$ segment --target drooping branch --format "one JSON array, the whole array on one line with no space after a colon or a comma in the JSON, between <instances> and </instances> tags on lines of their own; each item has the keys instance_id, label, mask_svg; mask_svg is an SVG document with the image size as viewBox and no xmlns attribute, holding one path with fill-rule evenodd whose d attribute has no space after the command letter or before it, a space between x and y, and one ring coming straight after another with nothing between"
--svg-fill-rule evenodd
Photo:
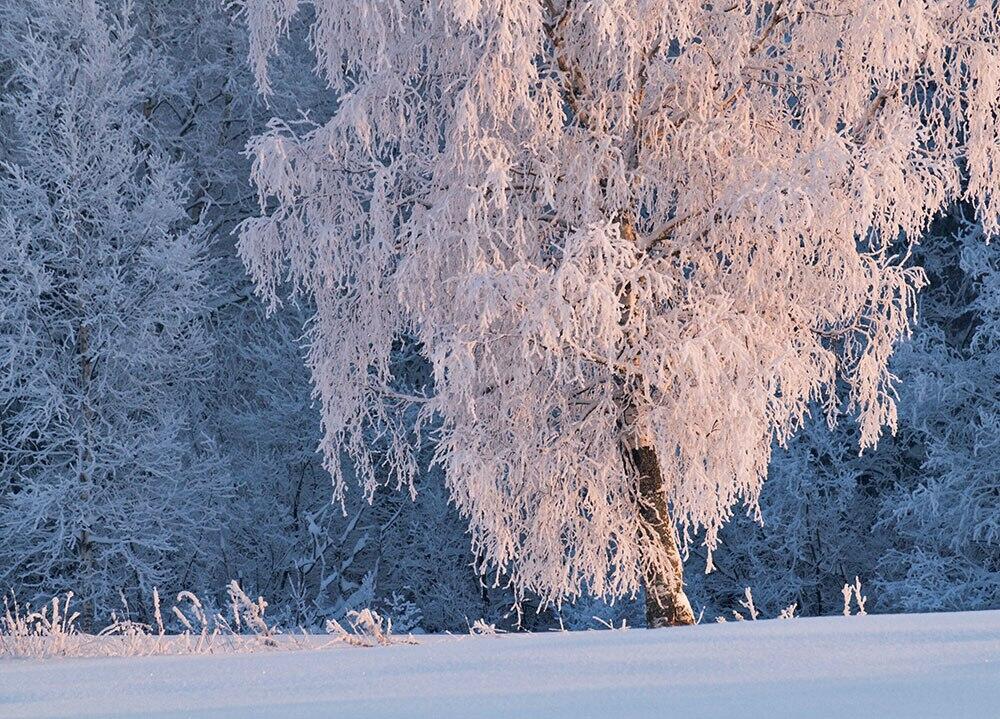
<instances>
[{"instance_id":1,"label":"drooping branch","mask_svg":"<svg viewBox=\"0 0 1000 719\"><path fill-rule=\"evenodd\" d=\"M583 127L588 127L588 120L585 112L581 105L584 83L584 78L577 68L570 62L562 45L562 31L572 18L572 6L573 0L566 0L566 5L561 14L556 10L552 0L543 0L543 5L547 13L548 20L543 20L543 28L552 50L561 81L562 93L565 101L573 111L574 119Z\"/></svg>"}]
</instances>

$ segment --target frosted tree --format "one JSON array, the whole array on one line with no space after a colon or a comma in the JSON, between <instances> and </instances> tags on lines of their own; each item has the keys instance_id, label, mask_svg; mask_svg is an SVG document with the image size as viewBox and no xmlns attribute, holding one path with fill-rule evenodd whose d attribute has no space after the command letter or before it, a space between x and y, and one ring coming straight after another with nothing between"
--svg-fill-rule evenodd
<instances>
[{"instance_id":1,"label":"frosted tree","mask_svg":"<svg viewBox=\"0 0 1000 719\"><path fill-rule=\"evenodd\" d=\"M145 110L156 62L136 39L127 6L120 13L92 0L71 3L33 0L3 4L0 15L0 54L9 73L0 108L6 128L4 164L0 168L0 281L5 297L0 316L0 355L4 363L0 398L0 587L14 589L23 601L71 589L84 602L92 619L120 606L123 595L135 606L148 601L152 587L176 588L208 562L204 550L219 525L218 500L225 494L225 477L202 430L199 398L211 345L204 326L207 297L203 238L185 210L183 178L152 142Z\"/></svg>"},{"instance_id":2,"label":"frosted tree","mask_svg":"<svg viewBox=\"0 0 1000 719\"><path fill-rule=\"evenodd\" d=\"M895 533L895 546L881 558L878 591L898 611L991 609L1000 606L1000 508L996 470L998 459L997 431L1000 426L1000 398L995 387L1000 361L1000 315L1000 253L995 243L986 244L976 223L958 222L958 231L947 252L938 253L928 272L937 285L938 304L946 321L921 330L903 358L909 380L901 416L921 460L920 469L885 495L882 508L882 530Z\"/></svg>"},{"instance_id":3,"label":"frosted tree","mask_svg":"<svg viewBox=\"0 0 1000 719\"><path fill-rule=\"evenodd\" d=\"M1000 32L994 3L963 0L700 2L695 1L454 0L345 3L314 0L311 35L319 71L341 100L329 121L279 120L250 146L262 212L243 225L239 248L261 293L273 304L286 277L315 304L308 361L322 406L325 457L338 495L344 492L346 455L370 495L378 481L365 428L388 427L386 405L413 401L435 436L451 497L470 524L475 554L519 589L550 600L635 593L645 583L650 624L691 622L679 558L698 529L710 551L735 504L757 502L772 446L792 436L813 402L832 418L841 401L858 417L862 447L897 422L889 355L908 325L921 273L906 266L906 250L943 206L962 197L973 205L988 234L996 233ZM251 30L250 60L263 93L275 91L267 67L300 3L296 0L248 0L244 8ZM433 391L408 397L394 388L390 357L397 338L408 333L433 365ZM409 482L416 466L406 431L388 428L389 462L396 476Z\"/></svg>"},{"instance_id":4,"label":"frosted tree","mask_svg":"<svg viewBox=\"0 0 1000 719\"><path fill-rule=\"evenodd\" d=\"M212 559L190 575L204 601L233 578L251 594L267 597L270 615L287 625L321 627L327 618L343 619L344 611L372 606L394 618L397 627L408 607L427 630L466 630L468 617L484 616L482 596L465 532L436 473L419 477L416 501L406 493L381 491L370 506L360 495L347 498L344 515L330 504L330 483L316 450L320 437L319 415L298 340L309 309L290 303L268 317L253 295L252 283L234 249L233 226L255 210L256 196L247 180L251 164L243 149L252 135L264 131L272 112L291 114L300 104L319 116L328 116L336 106L336 97L312 71L313 60L303 31L287 44L281 61L270 68L279 88L265 101L258 95L250 67L243 61L249 40L246 25L219 0L145 0L135 18L137 35L158 61L151 66L153 93L143 105L158 143L176 159L189 187L188 206L204 220L208 250L203 266L213 293L206 312L213 351L204 373L212 379L201 400L233 490L215 506L224 515L211 544ZM396 361L408 366L415 354L400 348ZM371 436L373 453L381 452L376 431ZM495 604L509 607L510 599L499 595ZM303 30L309 18L305 15L296 21Z\"/></svg>"},{"instance_id":5,"label":"frosted tree","mask_svg":"<svg viewBox=\"0 0 1000 719\"><path fill-rule=\"evenodd\" d=\"M745 588L751 587L757 609L766 617L774 617L791 604L796 604L796 615L808 616L841 613L843 606L842 587L859 576L867 583L875 579L878 558L894 547L895 533L877 527L881 502L895 484L899 461L905 457L906 444L883 440L877 449L858 454L857 428L846 418L831 432L822 417L811 418L786 448L775 451L759 501L759 517L737 515L722 529L720 546L713 558L716 572L692 580L694 593L706 604L706 614L732 618L731 610L741 610ZM875 592L871 606L882 605L883 595ZM700 551L692 551L692 562L704 561ZM901 424L900 434L909 435L902 417ZM900 400L902 413L906 395Z\"/></svg>"},{"instance_id":6,"label":"frosted tree","mask_svg":"<svg viewBox=\"0 0 1000 719\"><path fill-rule=\"evenodd\" d=\"M919 295L919 320L912 338L893 353L892 371L906 378L899 391L899 427L894 437L884 438L876 449L857 455L856 427L848 420L829 433L815 419L782 451L775 453L760 501L762 525L738 516L726 526L715 561L717 569L694 589L713 611L736 607L744 587L752 585L758 608L769 617L794 600L802 615L841 613L841 588L858 576L872 589L868 611L918 611L996 607L1000 579L997 548L1000 506L995 499L994 422L998 403L993 388L998 360L995 349L997 247L984 241L977 224L968 221L969 209L959 205L933 224L927 239L913 251L913 262L925 270L929 285Z\"/></svg>"}]
</instances>

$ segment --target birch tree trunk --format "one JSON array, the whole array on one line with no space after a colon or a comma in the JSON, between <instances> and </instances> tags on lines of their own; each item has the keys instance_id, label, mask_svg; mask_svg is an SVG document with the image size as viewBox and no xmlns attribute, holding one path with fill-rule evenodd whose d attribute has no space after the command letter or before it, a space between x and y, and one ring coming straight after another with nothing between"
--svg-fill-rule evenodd
<instances>
[{"instance_id":1,"label":"birch tree trunk","mask_svg":"<svg viewBox=\"0 0 1000 719\"><path fill-rule=\"evenodd\" d=\"M647 627L652 628L695 624L695 619L691 606L683 588L683 563L678 548L673 524L670 518L656 451L654 447L645 444L630 448L631 461L638 475L640 500L639 509L641 520L652 529L668 560L668 571L649 569L645 578Z\"/></svg>"},{"instance_id":2,"label":"birch tree trunk","mask_svg":"<svg viewBox=\"0 0 1000 719\"><path fill-rule=\"evenodd\" d=\"M690 603L683 589L683 562L678 549L674 526L670 517L658 456L651 433L641 410L642 402L638 388L643 384L639 376L626 376L621 378L624 390L624 419L631 428L631 436L627 437L625 450L633 470L637 475L639 491L639 521L652 531L655 541L663 550L667 563L645 561L646 618L648 628L695 624L695 620ZM625 287L621 294L621 326L628 329L636 309L635 294L632 287ZM619 216L618 223L622 236L638 248L637 236L631 214L626 212ZM638 339L626 334L626 347L634 351L640 345Z\"/></svg>"},{"instance_id":3,"label":"birch tree trunk","mask_svg":"<svg viewBox=\"0 0 1000 719\"><path fill-rule=\"evenodd\" d=\"M649 533L654 548L663 551L660 557L643 556L644 573L643 580L646 597L646 618L649 629L694 624L695 620L692 608L683 588L683 561L679 551L675 530L670 514L658 455L653 438L638 408L634 394L626 392L624 420L632 428L623 441L623 452L627 465L635 474L638 486L637 522L641 533Z\"/></svg>"}]
</instances>

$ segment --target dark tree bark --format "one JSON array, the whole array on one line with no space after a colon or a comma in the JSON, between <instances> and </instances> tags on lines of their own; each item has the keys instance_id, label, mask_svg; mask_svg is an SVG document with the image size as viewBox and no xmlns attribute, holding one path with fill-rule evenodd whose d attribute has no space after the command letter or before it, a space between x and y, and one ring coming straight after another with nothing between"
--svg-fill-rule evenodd
<instances>
[{"instance_id":1,"label":"dark tree bark","mask_svg":"<svg viewBox=\"0 0 1000 719\"><path fill-rule=\"evenodd\" d=\"M645 577L647 627L654 628L695 624L695 618L689 601L683 589L683 563L678 548L674 528L669 515L659 464L655 448L648 446L638 446L630 450L632 462L639 476L640 514L644 523L653 530L655 538L662 548L667 558L669 567L667 571L649 570L651 576Z\"/></svg>"}]
</instances>

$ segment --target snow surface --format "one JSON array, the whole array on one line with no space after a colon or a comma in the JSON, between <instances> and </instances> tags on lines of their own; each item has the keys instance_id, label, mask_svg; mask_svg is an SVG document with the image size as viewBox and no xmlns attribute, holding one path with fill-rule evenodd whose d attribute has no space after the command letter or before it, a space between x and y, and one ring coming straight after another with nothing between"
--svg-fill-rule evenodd
<instances>
[{"instance_id":1,"label":"snow surface","mask_svg":"<svg viewBox=\"0 0 1000 719\"><path fill-rule=\"evenodd\" d=\"M1000 611L951 614L848 617L732 623L673 629L555 633L530 635L417 637L420 644L370 648L338 646L320 650L196 656L0 661L0 717L118 716L302 717L306 716L439 718L500 717L580 718L665 717L1000 717Z\"/></svg>"}]
</instances>

